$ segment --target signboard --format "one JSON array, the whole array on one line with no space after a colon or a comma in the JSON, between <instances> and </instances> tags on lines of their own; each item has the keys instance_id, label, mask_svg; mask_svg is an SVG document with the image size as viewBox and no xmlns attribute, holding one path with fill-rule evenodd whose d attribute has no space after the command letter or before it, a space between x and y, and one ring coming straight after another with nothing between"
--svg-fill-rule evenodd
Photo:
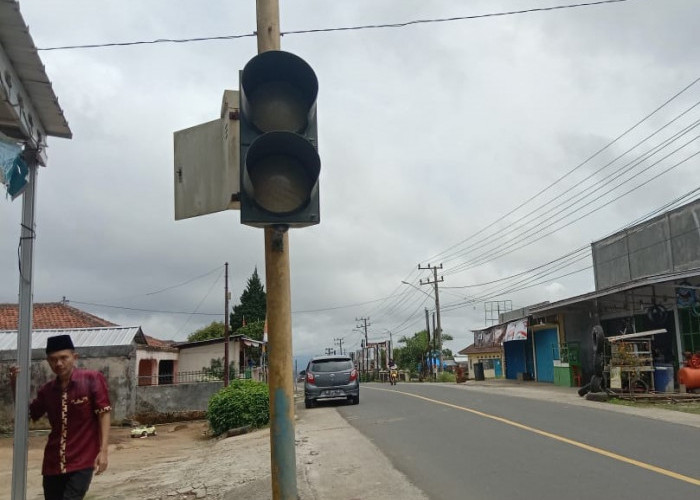
<instances>
[{"instance_id":1,"label":"signboard","mask_svg":"<svg viewBox=\"0 0 700 500\"><path fill-rule=\"evenodd\" d=\"M517 321L512 322L507 325L504 342L516 340L527 340L527 331L528 323L527 319L522 319Z\"/></svg>"},{"instance_id":2,"label":"signboard","mask_svg":"<svg viewBox=\"0 0 700 500\"><path fill-rule=\"evenodd\" d=\"M186 129L174 132L174 179L175 221L241 207L238 199L240 179L239 172L238 91L225 90L223 100L221 118Z\"/></svg>"}]
</instances>

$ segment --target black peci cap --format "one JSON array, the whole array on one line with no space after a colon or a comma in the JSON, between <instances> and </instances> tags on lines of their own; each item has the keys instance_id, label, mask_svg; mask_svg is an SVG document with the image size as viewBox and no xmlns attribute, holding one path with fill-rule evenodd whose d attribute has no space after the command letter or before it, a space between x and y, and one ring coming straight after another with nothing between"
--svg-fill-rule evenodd
<instances>
[{"instance_id":1,"label":"black peci cap","mask_svg":"<svg viewBox=\"0 0 700 500\"><path fill-rule=\"evenodd\" d=\"M74 346L70 335L60 335L47 338L46 353L47 355L59 351L68 349L73 350Z\"/></svg>"}]
</instances>

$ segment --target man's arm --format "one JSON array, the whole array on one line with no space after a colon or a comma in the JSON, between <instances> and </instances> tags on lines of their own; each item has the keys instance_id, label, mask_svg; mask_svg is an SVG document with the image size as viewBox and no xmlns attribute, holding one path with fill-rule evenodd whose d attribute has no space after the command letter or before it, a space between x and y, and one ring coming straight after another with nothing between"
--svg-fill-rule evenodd
<instances>
[{"instance_id":1,"label":"man's arm","mask_svg":"<svg viewBox=\"0 0 700 500\"><path fill-rule=\"evenodd\" d=\"M9 377L12 394L13 400L14 402L16 399L16 387L17 377L19 373L19 367L13 365L9 367Z\"/></svg>"},{"instance_id":2,"label":"man's arm","mask_svg":"<svg viewBox=\"0 0 700 500\"><path fill-rule=\"evenodd\" d=\"M94 466L96 474L99 475L107 469L108 463L108 449L110 425L110 411L106 411L98 414L100 437L100 450L95 460L95 464Z\"/></svg>"}]
</instances>

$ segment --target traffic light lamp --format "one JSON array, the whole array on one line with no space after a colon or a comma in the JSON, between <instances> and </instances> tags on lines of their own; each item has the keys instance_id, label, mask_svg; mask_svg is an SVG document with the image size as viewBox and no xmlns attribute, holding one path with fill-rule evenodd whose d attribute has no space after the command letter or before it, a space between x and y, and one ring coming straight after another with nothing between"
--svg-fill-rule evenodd
<instances>
[{"instance_id":1,"label":"traffic light lamp","mask_svg":"<svg viewBox=\"0 0 700 500\"><path fill-rule=\"evenodd\" d=\"M241 223L257 227L276 225L302 227L318 224L320 220L319 187L320 159L317 150L316 102L318 91L318 81L312 68L300 57L284 51L266 51L249 60L240 74L240 183Z\"/></svg>"}]
</instances>

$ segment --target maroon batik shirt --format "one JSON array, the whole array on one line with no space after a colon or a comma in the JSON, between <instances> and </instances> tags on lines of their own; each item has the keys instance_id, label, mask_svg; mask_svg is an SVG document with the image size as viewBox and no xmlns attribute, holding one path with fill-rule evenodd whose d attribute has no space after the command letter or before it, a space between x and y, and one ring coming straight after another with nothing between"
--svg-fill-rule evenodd
<instances>
[{"instance_id":1,"label":"maroon batik shirt","mask_svg":"<svg viewBox=\"0 0 700 500\"><path fill-rule=\"evenodd\" d=\"M64 390L57 378L45 384L38 390L37 397L30 403L30 416L34 421L47 414L51 425L51 430L45 450L42 471L43 475L57 475L94 467L95 460L100 450L100 441L99 414L111 411L110 403L106 381L100 372L76 369L72 372L70 382Z\"/></svg>"}]
</instances>

